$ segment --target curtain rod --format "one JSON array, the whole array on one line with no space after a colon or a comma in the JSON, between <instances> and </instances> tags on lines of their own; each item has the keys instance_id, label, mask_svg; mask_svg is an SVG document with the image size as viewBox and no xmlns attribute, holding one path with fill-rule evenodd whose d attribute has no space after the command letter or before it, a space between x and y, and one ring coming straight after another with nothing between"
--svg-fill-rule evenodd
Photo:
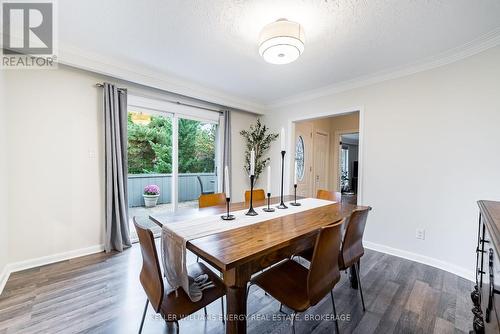
<instances>
[{"instance_id":1,"label":"curtain rod","mask_svg":"<svg viewBox=\"0 0 500 334\"><path fill-rule=\"evenodd\" d=\"M220 114L223 114L223 111L209 108L195 105L190 104L172 100L164 99L163 98L159 100L166 102L178 105L181 105L196 108L204 110L216 112ZM104 86L105 85L101 83L97 83L95 87L99 87L103 88ZM125 88L118 88L118 90L128 90ZM150 98L152 97L147 97Z\"/></svg>"}]
</instances>

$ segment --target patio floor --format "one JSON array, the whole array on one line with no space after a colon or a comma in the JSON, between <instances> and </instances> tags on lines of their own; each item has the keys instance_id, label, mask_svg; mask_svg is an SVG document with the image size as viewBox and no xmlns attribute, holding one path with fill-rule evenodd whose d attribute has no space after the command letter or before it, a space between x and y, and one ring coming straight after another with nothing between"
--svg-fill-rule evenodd
<instances>
[{"instance_id":1,"label":"patio floor","mask_svg":"<svg viewBox=\"0 0 500 334\"><path fill-rule=\"evenodd\" d=\"M153 232L154 236L159 236L162 230L148 218L152 214L156 214L169 212L173 212L173 206L170 202L166 204L161 204L151 208L141 207L129 207L129 224L131 240L136 242L137 236L135 228L133 224L133 216L144 225L148 226ZM198 200L191 201L181 202L177 205L179 209L188 208L198 208Z\"/></svg>"}]
</instances>

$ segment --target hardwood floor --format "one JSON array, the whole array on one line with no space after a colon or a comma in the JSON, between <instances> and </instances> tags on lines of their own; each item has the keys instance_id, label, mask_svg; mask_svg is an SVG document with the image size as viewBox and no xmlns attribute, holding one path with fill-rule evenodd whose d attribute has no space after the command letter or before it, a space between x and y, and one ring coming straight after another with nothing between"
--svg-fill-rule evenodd
<instances>
[{"instance_id":1,"label":"hardwood floor","mask_svg":"<svg viewBox=\"0 0 500 334\"><path fill-rule=\"evenodd\" d=\"M138 280L141 263L140 248L135 244L132 248L122 253L91 255L12 274L0 298L0 334L11 333L137 333L146 297ZM347 274L342 273L342 281L333 289L341 333L458 333L467 332L471 329L472 317L469 293L472 289L472 283L454 275L438 269L385 254L367 250L361 262L361 278L367 311L363 314L358 291L350 288ZM255 286L250 291L248 311L249 315L248 333L290 333L290 317L279 312L279 303ZM328 296L305 314L300 314L297 323L297 333L334 333L334 324L329 317L332 311L331 301ZM221 313L220 302L216 301L208 307L210 320L203 320L203 311L196 313L193 318L180 321L180 333L224 333L224 326L219 318ZM174 332L173 328L168 326L149 309L143 333L157 333ZM195 261L195 257L191 255L187 261Z\"/></svg>"}]
</instances>

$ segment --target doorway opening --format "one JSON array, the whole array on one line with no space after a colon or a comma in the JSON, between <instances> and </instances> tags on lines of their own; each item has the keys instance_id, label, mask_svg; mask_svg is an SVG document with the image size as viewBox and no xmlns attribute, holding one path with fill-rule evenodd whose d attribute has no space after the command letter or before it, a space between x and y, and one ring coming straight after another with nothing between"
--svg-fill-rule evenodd
<instances>
[{"instance_id":1,"label":"doorway opening","mask_svg":"<svg viewBox=\"0 0 500 334\"><path fill-rule=\"evenodd\" d=\"M292 122L294 158L291 165L297 167L297 195L308 197L315 197L319 189L342 193L342 202L356 204L359 185L359 144L360 112L355 112L298 120Z\"/></svg>"},{"instance_id":2,"label":"doorway opening","mask_svg":"<svg viewBox=\"0 0 500 334\"><path fill-rule=\"evenodd\" d=\"M338 147L339 153L339 173L338 171L339 178L338 182L341 194L350 203L355 203L358 188L359 144L359 132L353 133L344 133L340 134L340 139Z\"/></svg>"}]
</instances>

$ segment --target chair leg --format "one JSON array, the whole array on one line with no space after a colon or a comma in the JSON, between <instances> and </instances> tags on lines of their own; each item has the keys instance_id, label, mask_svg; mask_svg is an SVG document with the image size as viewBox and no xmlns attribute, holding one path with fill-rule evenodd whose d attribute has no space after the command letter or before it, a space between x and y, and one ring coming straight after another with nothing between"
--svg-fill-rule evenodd
<instances>
[{"instance_id":1,"label":"chair leg","mask_svg":"<svg viewBox=\"0 0 500 334\"><path fill-rule=\"evenodd\" d=\"M352 265L349 269L349 276L350 284L352 289L358 289L356 269L355 265Z\"/></svg>"},{"instance_id":2,"label":"chair leg","mask_svg":"<svg viewBox=\"0 0 500 334\"><path fill-rule=\"evenodd\" d=\"M196 262L199 262L199 256L197 256Z\"/></svg>"},{"instance_id":3,"label":"chair leg","mask_svg":"<svg viewBox=\"0 0 500 334\"><path fill-rule=\"evenodd\" d=\"M224 303L223 297L221 297L221 308L222 314L221 312L222 316L222 323L225 324L225 318Z\"/></svg>"},{"instance_id":4,"label":"chair leg","mask_svg":"<svg viewBox=\"0 0 500 334\"><path fill-rule=\"evenodd\" d=\"M292 333L295 334L295 324L296 312L293 312L291 317L291 321Z\"/></svg>"},{"instance_id":5,"label":"chair leg","mask_svg":"<svg viewBox=\"0 0 500 334\"><path fill-rule=\"evenodd\" d=\"M205 306L204 309L205 320L207 320L208 314L207 313L207 309Z\"/></svg>"},{"instance_id":6,"label":"chair leg","mask_svg":"<svg viewBox=\"0 0 500 334\"><path fill-rule=\"evenodd\" d=\"M250 283L249 284L247 288L246 295L247 299L248 299L250 287L254 284Z\"/></svg>"},{"instance_id":7,"label":"chair leg","mask_svg":"<svg viewBox=\"0 0 500 334\"><path fill-rule=\"evenodd\" d=\"M332 303L334 318L336 330L336 333L339 334L339 328L337 316L335 305L333 294L333 291L330 291Z\"/></svg>"},{"instance_id":8,"label":"chair leg","mask_svg":"<svg viewBox=\"0 0 500 334\"><path fill-rule=\"evenodd\" d=\"M264 292L267 297L268 295L268 294L265 290ZM264 269L262 269L261 272L262 274L264 271Z\"/></svg>"},{"instance_id":9,"label":"chair leg","mask_svg":"<svg viewBox=\"0 0 500 334\"><path fill-rule=\"evenodd\" d=\"M359 260L356 265L356 272L358 285L360 293L362 303L363 311L366 311L365 306L363 294L360 279L360 271Z\"/></svg>"},{"instance_id":10,"label":"chair leg","mask_svg":"<svg viewBox=\"0 0 500 334\"><path fill-rule=\"evenodd\" d=\"M179 324L177 320L174 321L174 322L176 326L176 333L179 334L180 330L180 328Z\"/></svg>"},{"instance_id":11,"label":"chair leg","mask_svg":"<svg viewBox=\"0 0 500 334\"><path fill-rule=\"evenodd\" d=\"M144 309L141 321L139 331L138 333L141 334L142 332L143 327L148 306L149 302L148 298L147 300L146 298L146 303Z\"/></svg>"}]
</instances>

